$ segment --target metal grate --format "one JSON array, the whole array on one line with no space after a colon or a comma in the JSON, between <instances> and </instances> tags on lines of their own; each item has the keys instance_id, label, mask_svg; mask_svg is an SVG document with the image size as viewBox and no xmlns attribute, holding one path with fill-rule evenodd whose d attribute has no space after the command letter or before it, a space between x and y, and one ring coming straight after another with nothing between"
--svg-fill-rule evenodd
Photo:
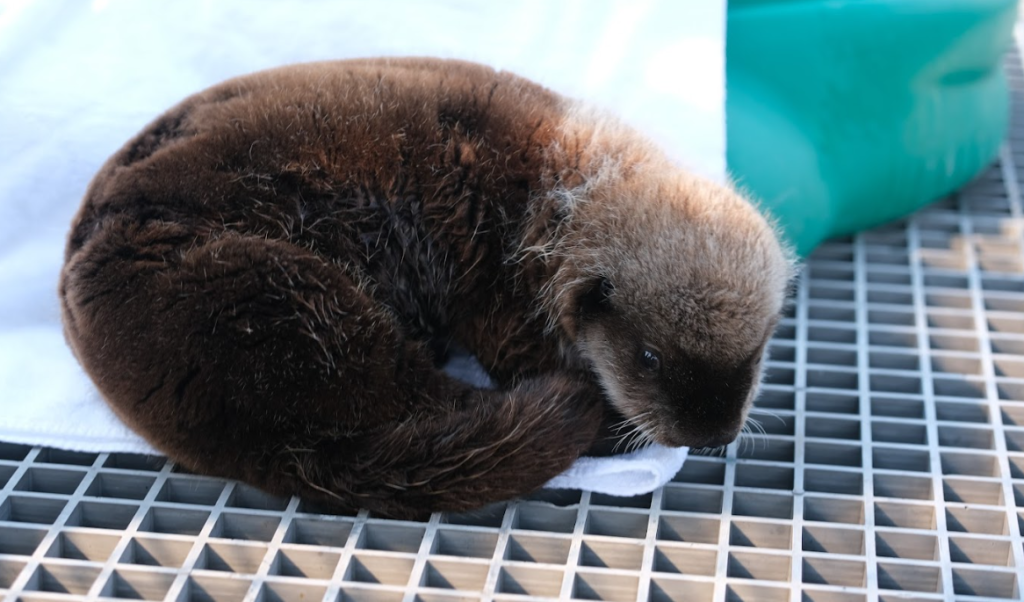
<instances>
[{"instance_id":1,"label":"metal grate","mask_svg":"<svg viewBox=\"0 0 1024 602\"><path fill-rule=\"evenodd\" d=\"M160 600L254 600L435 601L538 598L616 600L810 601L825 602L1020 599L1024 574L1024 236L1020 183L1024 176L1024 125L1019 118L998 164L965 190L905 221L823 246L808 263L797 288L796 302L773 341L769 375L759 406L764 435L729 447L724 457L692 456L672 483L650 495L626 499L579 492L549 492L465 515L435 515L426 523L390 521L366 515L326 515L298 500L277 499L245 486L183 473L162 459L122 454L91 454L0 444L0 592L29 602L73 597ZM1016 54L1007 65L1016 96L1024 98L1024 77Z\"/></svg>"}]
</instances>

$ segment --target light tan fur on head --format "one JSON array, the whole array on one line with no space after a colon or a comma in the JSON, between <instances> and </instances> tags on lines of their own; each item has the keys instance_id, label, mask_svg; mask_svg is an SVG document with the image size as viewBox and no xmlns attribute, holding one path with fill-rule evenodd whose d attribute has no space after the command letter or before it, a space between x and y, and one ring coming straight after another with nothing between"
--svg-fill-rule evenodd
<instances>
[{"instance_id":1,"label":"light tan fur on head","mask_svg":"<svg viewBox=\"0 0 1024 602\"><path fill-rule=\"evenodd\" d=\"M550 279L539 295L552 326L565 332L575 349L596 373L616 408L652 438L666 444L698 446L726 442L738 434L760 381L761 357L781 311L793 264L790 253L781 245L771 224L745 199L730 188L699 178L672 164L653 144L613 119L588 109L569 111L560 144L550 149L552 164L558 166L550 198L558 218L549 238L530 249L553 267ZM638 367L637 358L649 350L656 354L662 365L654 372ZM588 297L593 305L594 285L606 279L604 305L586 308ZM717 399L695 399L703 394Z\"/></svg>"}]
</instances>

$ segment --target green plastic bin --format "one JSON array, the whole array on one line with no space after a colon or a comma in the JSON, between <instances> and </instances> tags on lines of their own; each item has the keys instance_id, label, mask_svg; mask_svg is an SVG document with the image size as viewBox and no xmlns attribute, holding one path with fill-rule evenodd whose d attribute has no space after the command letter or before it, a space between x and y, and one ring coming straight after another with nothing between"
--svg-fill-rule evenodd
<instances>
[{"instance_id":1,"label":"green plastic bin","mask_svg":"<svg viewBox=\"0 0 1024 602\"><path fill-rule=\"evenodd\" d=\"M780 222L782 229L800 254L806 254L823 240L895 219L962 186L995 158L1008 126L1009 98L1002 62L1011 42L1016 10L1016 0L729 0L727 26L727 161L732 178Z\"/></svg>"}]
</instances>

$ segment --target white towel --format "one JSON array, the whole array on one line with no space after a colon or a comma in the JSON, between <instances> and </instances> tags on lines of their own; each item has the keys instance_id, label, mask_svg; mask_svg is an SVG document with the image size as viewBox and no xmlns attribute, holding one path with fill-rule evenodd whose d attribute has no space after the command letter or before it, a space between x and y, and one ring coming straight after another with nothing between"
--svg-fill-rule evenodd
<instances>
[{"instance_id":1,"label":"white towel","mask_svg":"<svg viewBox=\"0 0 1024 602\"><path fill-rule=\"evenodd\" d=\"M338 0L292 3L247 0L146 3L113 0L65 1L8 0L0 6L0 440L92 451L153 452L151 447L121 424L105 406L63 343L55 291L67 228L91 175L112 152L156 115L185 96L231 76L293 62L374 55L430 55L475 60L517 72L571 96L585 98L609 108L648 133L685 164L715 179L724 177L724 48L725 0L620 2L525 0L521 2L492 2L395 0L371 2ZM684 459L686 450L661 450L626 458L581 461L555 485L630 495L650 491L672 476ZM628 466L636 472L615 473Z\"/></svg>"},{"instance_id":2,"label":"white towel","mask_svg":"<svg viewBox=\"0 0 1024 602\"><path fill-rule=\"evenodd\" d=\"M632 496L653 491L673 478L683 466L688 452L688 448L671 448L655 444L649 446L630 453L608 458L583 457L577 460L568 470L549 481L544 487L560 489L584 489L594 492L619 496Z\"/></svg>"}]
</instances>

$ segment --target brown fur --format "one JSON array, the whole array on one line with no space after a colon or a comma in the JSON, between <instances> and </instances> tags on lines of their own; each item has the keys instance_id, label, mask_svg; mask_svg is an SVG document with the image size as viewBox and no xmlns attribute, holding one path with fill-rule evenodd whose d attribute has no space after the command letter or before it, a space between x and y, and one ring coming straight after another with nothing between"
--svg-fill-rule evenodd
<instances>
[{"instance_id":1,"label":"brown fur","mask_svg":"<svg viewBox=\"0 0 1024 602\"><path fill-rule=\"evenodd\" d=\"M463 62L393 58L298 65L234 79L199 93L162 115L112 157L92 182L71 230L60 287L67 340L105 398L123 420L188 470L245 480L265 489L395 516L468 509L535 490L595 444L602 417L620 412L647 437L672 445L718 445L737 436L758 381L763 350L781 306L790 266L769 225L738 195L671 166L647 141L620 125L516 76ZM502 388L481 391L454 380L437 368L452 343L472 351ZM644 345L662 354L659 372L637 367Z\"/></svg>"}]
</instances>

